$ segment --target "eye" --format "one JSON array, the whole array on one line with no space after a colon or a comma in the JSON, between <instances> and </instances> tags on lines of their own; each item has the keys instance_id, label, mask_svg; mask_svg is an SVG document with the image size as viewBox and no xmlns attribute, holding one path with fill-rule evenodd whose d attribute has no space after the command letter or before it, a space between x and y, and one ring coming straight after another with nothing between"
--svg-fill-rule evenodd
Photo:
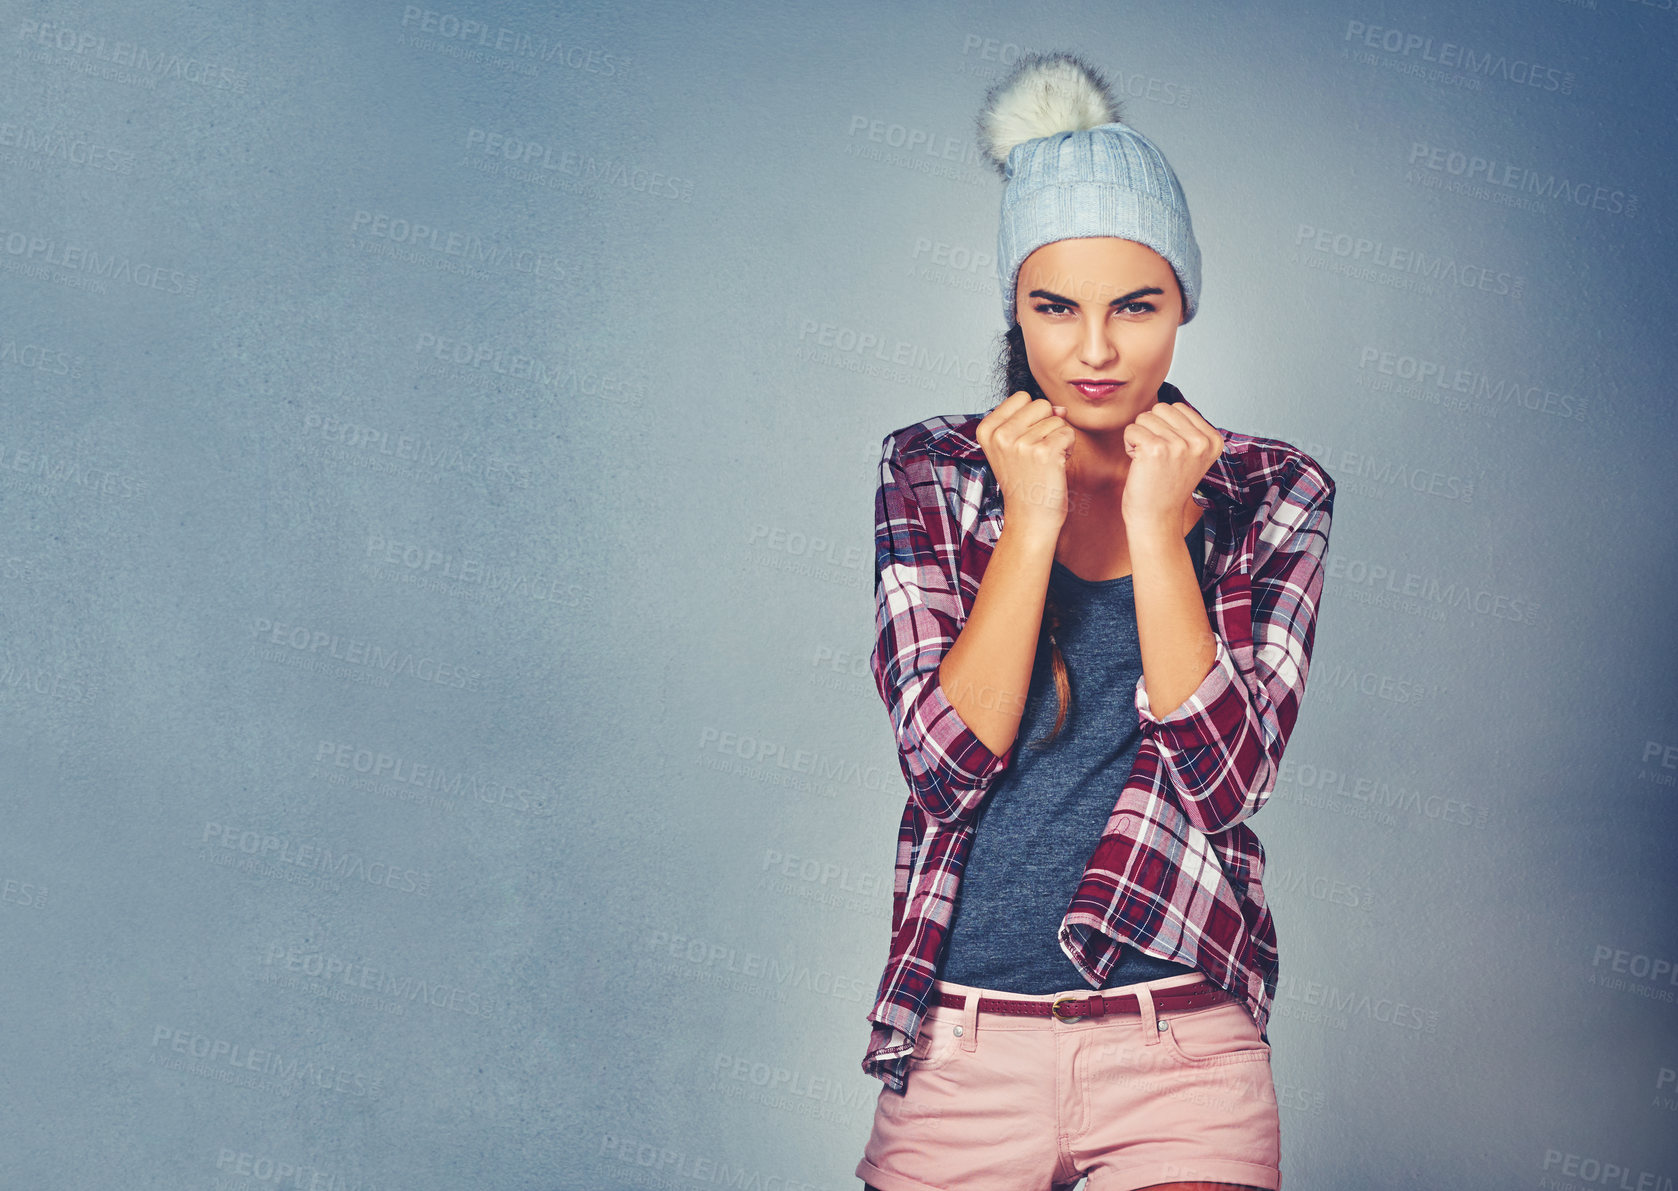
<instances>
[{"instance_id":1,"label":"eye","mask_svg":"<svg viewBox=\"0 0 1678 1191\"><path fill-rule=\"evenodd\" d=\"M1046 302L1036 306L1035 308L1039 313L1064 312L1071 308L1063 304Z\"/></svg>"},{"instance_id":2,"label":"eye","mask_svg":"<svg viewBox=\"0 0 1678 1191\"><path fill-rule=\"evenodd\" d=\"M1140 300L1137 300L1127 304L1121 309L1125 312L1139 314L1153 312L1156 308L1152 303Z\"/></svg>"}]
</instances>

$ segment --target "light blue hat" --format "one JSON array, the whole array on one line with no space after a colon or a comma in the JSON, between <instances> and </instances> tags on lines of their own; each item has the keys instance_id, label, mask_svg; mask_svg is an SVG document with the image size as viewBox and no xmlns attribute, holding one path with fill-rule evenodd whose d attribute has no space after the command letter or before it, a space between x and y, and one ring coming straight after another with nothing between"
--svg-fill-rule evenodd
<instances>
[{"instance_id":1,"label":"light blue hat","mask_svg":"<svg viewBox=\"0 0 1678 1191\"><path fill-rule=\"evenodd\" d=\"M1197 312L1202 264L1182 186L1164 155L1151 141L1119 119L1118 106L1101 75L1074 55L1025 54L1012 75L990 88L978 121L980 146L1006 180L1001 206L997 259L1006 323L1015 322L1015 293L1020 263L1040 246L1062 239L1101 236L1129 239L1154 249L1173 267L1182 291L1185 323Z\"/></svg>"}]
</instances>

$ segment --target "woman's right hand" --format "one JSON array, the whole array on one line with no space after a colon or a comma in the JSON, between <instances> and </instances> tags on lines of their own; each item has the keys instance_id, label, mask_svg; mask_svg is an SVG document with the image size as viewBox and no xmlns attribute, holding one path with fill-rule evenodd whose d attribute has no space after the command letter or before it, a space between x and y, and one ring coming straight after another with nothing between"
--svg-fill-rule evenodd
<instances>
[{"instance_id":1,"label":"woman's right hand","mask_svg":"<svg viewBox=\"0 0 1678 1191\"><path fill-rule=\"evenodd\" d=\"M1002 401L981 420L974 432L1003 493L1005 523L1058 537L1068 511L1066 468L1075 440L1075 430L1062 417L1066 408L1038 400L1022 389Z\"/></svg>"}]
</instances>

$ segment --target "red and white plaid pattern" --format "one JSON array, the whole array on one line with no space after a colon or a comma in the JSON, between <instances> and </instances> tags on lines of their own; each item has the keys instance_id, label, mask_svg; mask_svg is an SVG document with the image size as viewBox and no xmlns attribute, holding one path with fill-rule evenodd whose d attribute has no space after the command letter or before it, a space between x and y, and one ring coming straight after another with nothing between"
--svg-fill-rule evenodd
<instances>
[{"instance_id":1,"label":"red and white plaid pattern","mask_svg":"<svg viewBox=\"0 0 1678 1191\"><path fill-rule=\"evenodd\" d=\"M1061 949L1096 989L1120 959L1119 940L1154 956L1194 966L1241 998L1263 1033L1267 1026L1279 966L1274 927L1261 887L1265 849L1246 822L1268 800L1299 709L1309 666L1335 487L1317 461L1285 442L1218 429L1226 446L1193 492L1207 537L1203 592L1217 640L1215 665L1196 690L1164 718L1155 715L1140 679L1134 701L1144 740L1058 931ZM910 1056L939 968L976 815L993 781L1011 764L1016 746L994 755L961 719L938 683L937 668L965 623L1003 522L1003 496L973 432L984 413L931 417L885 436L876 501L876 640L870 664L892 724L909 795L898 833L890 956L868 1018L873 1025L862 1069L904 1092ZM1185 400L1167 383L1160 401Z\"/></svg>"}]
</instances>

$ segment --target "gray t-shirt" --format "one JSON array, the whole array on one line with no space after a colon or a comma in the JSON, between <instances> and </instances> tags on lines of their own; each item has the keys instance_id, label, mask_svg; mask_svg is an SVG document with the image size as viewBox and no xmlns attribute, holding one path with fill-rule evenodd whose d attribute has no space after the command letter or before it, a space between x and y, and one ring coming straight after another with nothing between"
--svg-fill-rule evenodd
<instances>
[{"instance_id":1,"label":"gray t-shirt","mask_svg":"<svg viewBox=\"0 0 1678 1191\"><path fill-rule=\"evenodd\" d=\"M1022 718L1015 759L994 784L978 814L939 977L952 982L1029 996L1091 987L1060 949L1057 929L1134 763L1142 738L1133 695L1142 672L1131 575L1103 581L1084 581L1056 560L1048 582L1062 616L1057 635L1072 691L1067 719L1054 743L1040 749L1026 746L1051 731L1058 709L1048 637L1042 633ZM1192 972L1193 967L1151 957L1127 945L1101 989ZM1202 518L1186 536L1198 580L1204 574Z\"/></svg>"}]
</instances>

